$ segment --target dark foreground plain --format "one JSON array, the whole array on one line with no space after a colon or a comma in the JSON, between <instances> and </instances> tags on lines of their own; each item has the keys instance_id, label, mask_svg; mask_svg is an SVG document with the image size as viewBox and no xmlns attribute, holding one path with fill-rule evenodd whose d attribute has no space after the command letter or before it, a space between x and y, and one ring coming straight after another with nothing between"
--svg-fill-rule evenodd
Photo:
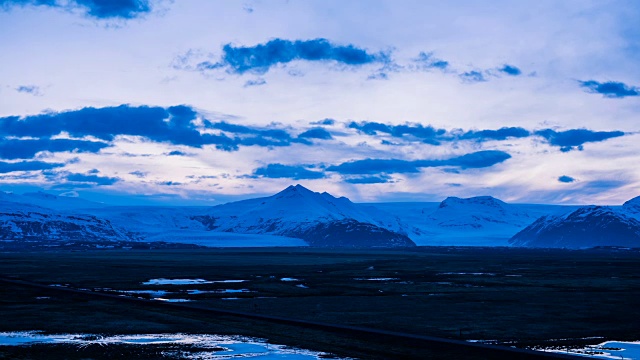
<instances>
[{"instance_id":1,"label":"dark foreground plain","mask_svg":"<svg viewBox=\"0 0 640 360\"><path fill-rule=\"evenodd\" d=\"M409 250L341 250L281 248L277 249L113 250L71 252L61 251L7 252L0 254L0 276L45 284L67 284L71 289L172 290L166 297L190 299L190 304L250 313L464 340L494 340L505 345L525 348L536 345L561 346L600 342L606 340L640 340L640 255L639 251L607 249L575 251L496 248L421 248ZM414 341L336 332L219 314L209 314L183 309L135 303L58 291L55 287L37 288L3 282L0 303L0 331L41 330L57 333L63 332L105 334L179 332L246 335L267 338L273 342L361 358L496 358L495 354L490 355L450 346L424 346ZM137 347L111 349L97 346L82 349L33 346L26 348L0 347L0 358L113 358L112 350L121 353L142 351ZM249 280L241 283L216 283L182 286L140 284L153 278L199 278L209 280ZM163 349L155 348L132 356L138 358L157 358ZM226 289L250 291L233 293L218 292ZM209 291L191 294L178 289ZM516 358L508 354L503 358Z\"/></svg>"}]
</instances>

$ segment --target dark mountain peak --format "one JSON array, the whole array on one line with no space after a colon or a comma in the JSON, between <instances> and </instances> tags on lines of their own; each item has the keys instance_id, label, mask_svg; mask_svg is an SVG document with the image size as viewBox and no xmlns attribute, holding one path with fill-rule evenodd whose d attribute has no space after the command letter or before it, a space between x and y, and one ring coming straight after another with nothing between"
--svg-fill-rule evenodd
<instances>
[{"instance_id":1,"label":"dark mountain peak","mask_svg":"<svg viewBox=\"0 0 640 360\"><path fill-rule=\"evenodd\" d=\"M276 194L276 196L281 195L290 196L295 195L316 194L318 194L310 190L299 184L295 184L297 185L291 185L286 188L280 192Z\"/></svg>"}]
</instances>

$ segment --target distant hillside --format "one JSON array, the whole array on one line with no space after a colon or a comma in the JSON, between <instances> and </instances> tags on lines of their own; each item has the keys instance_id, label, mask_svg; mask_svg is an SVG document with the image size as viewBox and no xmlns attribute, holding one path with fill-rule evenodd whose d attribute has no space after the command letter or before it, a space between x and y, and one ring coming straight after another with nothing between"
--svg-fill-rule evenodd
<instances>
[{"instance_id":1,"label":"distant hillside","mask_svg":"<svg viewBox=\"0 0 640 360\"><path fill-rule=\"evenodd\" d=\"M554 215L543 216L511 238L510 243L515 246L534 247L587 248L601 246L640 247L640 226L638 206L638 197L625 203L622 207L590 206L583 207L563 215Z\"/></svg>"}]
</instances>

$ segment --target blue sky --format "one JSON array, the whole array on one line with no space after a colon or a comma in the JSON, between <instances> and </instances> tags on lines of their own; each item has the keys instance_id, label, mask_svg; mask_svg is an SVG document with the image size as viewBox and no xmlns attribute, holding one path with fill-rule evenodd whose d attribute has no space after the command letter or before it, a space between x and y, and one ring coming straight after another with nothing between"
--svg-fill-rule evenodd
<instances>
[{"instance_id":1,"label":"blue sky","mask_svg":"<svg viewBox=\"0 0 640 360\"><path fill-rule=\"evenodd\" d=\"M0 190L21 192L39 188L55 193L121 203L209 204L273 193L293 183L362 201L439 201L448 196L492 195L509 202L618 204L640 194L640 24L640 5L634 1L460 1L450 4L434 1L330 1L0 0L0 163Z\"/></svg>"}]
</instances>

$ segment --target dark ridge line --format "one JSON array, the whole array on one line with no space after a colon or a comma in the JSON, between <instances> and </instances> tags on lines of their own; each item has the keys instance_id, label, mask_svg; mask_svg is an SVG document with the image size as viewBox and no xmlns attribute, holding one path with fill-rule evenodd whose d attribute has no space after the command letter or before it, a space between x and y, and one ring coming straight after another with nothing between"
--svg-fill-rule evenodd
<instances>
[{"instance_id":1,"label":"dark ridge line","mask_svg":"<svg viewBox=\"0 0 640 360\"><path fill-rule=\"evenodd\" d=\"M362 335L382 335L404 340L416 340L437 345L453 345L478 350L482 353L486 352L499 356L513 356L508 359L519 360L546 358L576 360L584 357L563 354L537 351L504 346L499 346L425 335L421 335L364 327L320 322L247 312L199 306L194 304L190 305L182 303L172 303L154 300L109 294L87 290L83 290L62 286L52 286L4 276L0 276L0 282L33 287L50 290L118 300L126 302L150 305L156 307L162 307L186 310L207 312L215 314L228 315L272 322L287 325L299 326L333 332L337 331L351 333L358 333Z\"/></svg>"}]
</instances>

